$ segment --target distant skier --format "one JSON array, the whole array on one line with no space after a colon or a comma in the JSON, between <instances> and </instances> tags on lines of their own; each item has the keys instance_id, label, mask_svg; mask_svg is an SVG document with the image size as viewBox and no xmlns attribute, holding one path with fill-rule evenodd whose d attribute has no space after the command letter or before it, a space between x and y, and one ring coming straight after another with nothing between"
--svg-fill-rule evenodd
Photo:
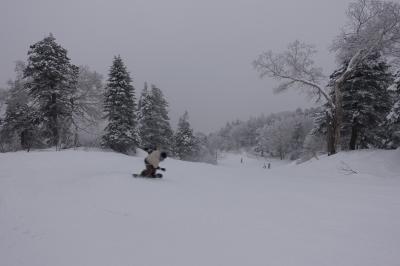
<instances>
[{"instance_id":1,"label":"distant skier","mask_svg":"<svg viewBox=\"0 0 400 266\"><path fill-rule=\"evenodd\" d=\"M158 175L156 172L158 169L164 171L167 169L159 167L159 163L168 157L166 152L162 152L158 149L154 149L156 150L150 150L149 154L144 160L146 168L146 169L142 171L139 175L135 174L134 175L135 177L142 176L140 177L161 178L162 174L158 173Z\"/></svg>"},{"instance_id":2,"label":"distant skier","mask_svg":"<svg viewBox=\"0 0 400 266\"><path fill-rule=\"evenodd\" d=\"M264 162L263 168L266 169L267 168L267 164L265 163ZM271 163L268 163L268 169L271 169Z\"/></svg>"}]
</instances>

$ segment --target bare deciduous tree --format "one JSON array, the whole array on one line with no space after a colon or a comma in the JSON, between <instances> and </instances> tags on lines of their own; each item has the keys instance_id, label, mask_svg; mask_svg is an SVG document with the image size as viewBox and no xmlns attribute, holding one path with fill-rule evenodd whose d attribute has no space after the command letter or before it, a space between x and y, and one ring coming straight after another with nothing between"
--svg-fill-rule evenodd
<instances>
[{"instance_id":1,"label":"bare deciduous tree","mask_svg":"<svg viewBox=\"0 0 400 266\"><path fill-rule=\"evenodd\" d=\"M103 91L102 76L96 72L91 71L88 66L79 66L79 73L77 83L77 89L73 97L73 105L72 122L74 126L74 146L77 146L79 142L79 134L82 133L92 134L101 119L103 115L102 109Z\"/></svg>"},{"instance_id":2,"label":"bare deciduous tree","mask_svg":"<svg viewBox=\"0 0 400 266\"><path fill-rule=\"evenodd\" d=\"M279 54L274 54L271 50L260 55L253 63L256 70L260 73L260 77L269 77L281 81L281 83L273 90L276 92L282 92L293 87L298 88L304 88L312 96L317 96L319 100L322 96L327 102L332 103L331 99L321 84L325 78L321 68L316 67L312 58L316 51L313 45L307 44L297 40L287 45L287 50Z\"/></svg>"},{"instance_id":3,"label":"bare deciduous tree","mask_svg":"<svg viewBox=\"0 0 400 266\"><path fill-rule=\"evenodd\" d=\"M350 71L361 62L362 62L372 53L379 51L383 55L393 59L400 57L400 4L389 1L363 0L359 0L350 4L347 12L348 22L334 41L331 47L332 51L336 52L339 63L350 62L346 70Z\"/></svg>"},{"instance_id":4,"label":"bare deciduous tree","mask_svg":"<svg viewBox=\"0 0 400 266\"><path fill-rule=\"evenodd\" d=\"M327 113L327 123L333 126L333 112L336 108L334 98L333 100L327 92L326 87L322 84L326 83L321 68L316 67L314 63L313 56L316 52L315 48L311 45L296 41L289 44L286 51L279 54L275 54L271 51L262 54L252 63L256 70L260 73L260 77L266 76L282 82L274 89L277 92L281 92L293 88L301 88L307 91L310 96L316 98L317 102L322 99L328 103L330 112ZM328 125L328 154L335 154L333 127Z\"/></svg>"}]
</instances>

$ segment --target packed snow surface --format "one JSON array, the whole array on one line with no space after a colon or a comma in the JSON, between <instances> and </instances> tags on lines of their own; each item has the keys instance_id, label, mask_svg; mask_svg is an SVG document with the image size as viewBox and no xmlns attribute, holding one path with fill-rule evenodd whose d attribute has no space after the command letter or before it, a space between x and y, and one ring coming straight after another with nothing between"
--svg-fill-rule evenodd
<instances>
[{"instance_id":1,"label":"packed snow surface","mask_svg":"<svg viewBox=\"0 0 400 266\"><path fill-rule=\"evenodd\" d=\"M166 159L160 166L168 168L163 179L134 178L130 175L143 169L143 153L133 157L110 152L69 150L60 152L48 151L21 152L0 154L0 266L120 266L124 265L153 266L259 266L275 265L290 266L355 266L400 265L400 151L363 151L342 153L329 157L324 157L300 164L259 159L241 154L226 154L217 166ZM263 164L271 162L271 169L264 169Z\"/></svg>"}]
</instances>

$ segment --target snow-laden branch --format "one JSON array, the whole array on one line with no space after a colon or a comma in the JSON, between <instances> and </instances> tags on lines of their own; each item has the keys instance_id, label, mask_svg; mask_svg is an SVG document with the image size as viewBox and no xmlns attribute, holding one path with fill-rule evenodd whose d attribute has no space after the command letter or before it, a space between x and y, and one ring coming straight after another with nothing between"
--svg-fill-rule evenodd
<instances>
[{"instance_id":1,"label":"snow-laden branch","mask_svg":"<svg viewBox=\"0 0 400 266\"><path fill-rule=\"evenodd\" d=\"M340 161L340 164L339 169L343 174L347 175L358 174L358 171L357 171L353 169L346 163L342 161Z\"/></svg>"},{"instance_id":2,"label":"snow-laden branch","mask_svg":"<svg viewBox=\"0 0 400 266\"><path fill-rule=\"evenodd\" d=\"M322 72L321 68L315 67L312 57L316 52L313 46L295 40L294 42L289 44L286 51L279 54L274 54L271 50L260 55L253 63L254 68L260 73L260 77L266 76L282 82L274 89L277 92L282 92L292 87L303 88L307 89L310 95L320 98L324 98L329 105L334 106L332 99L326 92L324 88L321 84L325 77Z\"/></svg>"},{"instance_id":3,"label":"snow-laden branch","mask_svg":"<svg viewBox=\"0 0 400 266\"><path fill-rule=\"evenodd\" d=\"M363 62L367 57L373 53L380 52L382 55L392 59L400 57L400 3L389 1L365 0L358 0L350 5L347 12L348 18L348 22L346 27L342 29L342 33L335 39L331 49L337 53L337 58L340 63L346 62L350 62L348 71L352 69L359 63Z\"/></svg>"}]
</instances>

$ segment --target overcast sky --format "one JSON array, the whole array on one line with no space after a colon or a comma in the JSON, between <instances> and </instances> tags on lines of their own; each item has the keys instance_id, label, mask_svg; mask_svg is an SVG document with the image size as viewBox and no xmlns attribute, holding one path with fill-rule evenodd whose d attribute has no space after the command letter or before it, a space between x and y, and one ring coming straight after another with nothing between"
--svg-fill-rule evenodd
<instances>
[{"instance_id":1,"label":"overcast sky","mask_svg":"<svg viewBox=\"0 0 400 266\"><path fill-rule=\"evenodd\" d=\"M282 51L289 42L297 39L315 44L319 52L315 61L329 74L335 67L334 55L329 52L329 45L345 22L345 12L351 0L281 0L277 1L257 0L109 0L0 0L0 86L5 87L6 81L14 76L14 61L27 59L28 46L46 37L50 32L54 34L57 42L67 49L72 62L77 65L86 65L106 77L114 55L121 55L130 72L138 97L145 81L162 89L170 106L170 116L174 125L179 117L188 109L191 124L195 129L206 133L218 129L228 121L236 119L246 120L251 116L309 106L313 104L304 95L293 92L276 95L272 91L274 81L259 78L251 63L260 53L267 50Z\"/></svg>"}]
</instances>

